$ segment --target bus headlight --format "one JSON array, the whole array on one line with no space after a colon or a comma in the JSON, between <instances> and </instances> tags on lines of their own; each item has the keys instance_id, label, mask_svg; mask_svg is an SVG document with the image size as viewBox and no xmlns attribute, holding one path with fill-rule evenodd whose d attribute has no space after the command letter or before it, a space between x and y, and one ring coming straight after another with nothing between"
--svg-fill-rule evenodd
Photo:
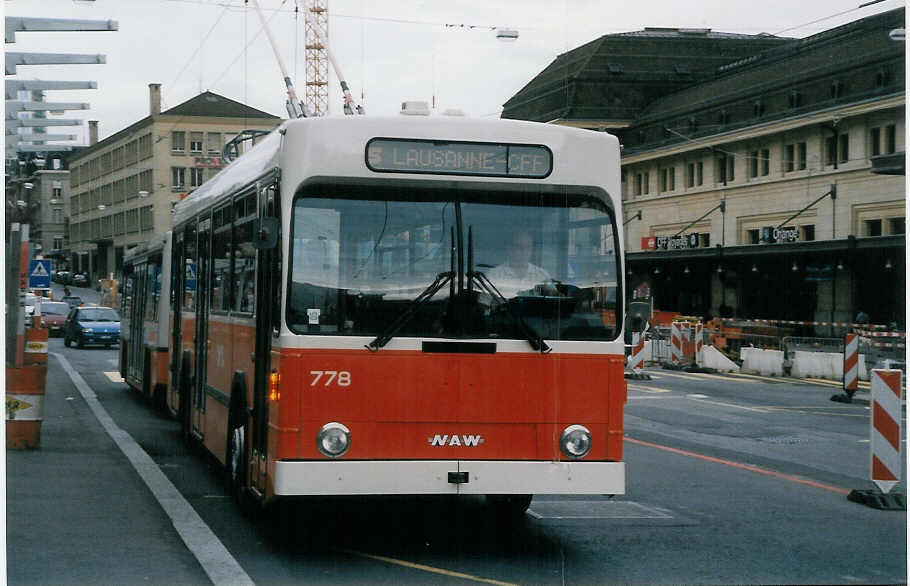
<instances>
[{"instance_id":1,"label":"bus headlight","mask_svg":"<svg viewBox=\"0 0 910 586\"><path fill-rule=\"evenodd\" d=\"M318 433L316 439L317 448L325 457L336 458L342 456L350 446L350 432L348 428L342 424L336 422L332 422L323 426Z\"/></svg>"},{"instance_id":2,"label":"bus headlight","mask_svg":"<svg viewBox=\"0 0 910 586\"><path fill-rule=\"evenodd\" d=\"M563 432L560 438L560 446L562 453L571 458L575 459L584 457L590 450L592 443L590 431L582 425L569 425Z\"/></svg>"}]
</instances>

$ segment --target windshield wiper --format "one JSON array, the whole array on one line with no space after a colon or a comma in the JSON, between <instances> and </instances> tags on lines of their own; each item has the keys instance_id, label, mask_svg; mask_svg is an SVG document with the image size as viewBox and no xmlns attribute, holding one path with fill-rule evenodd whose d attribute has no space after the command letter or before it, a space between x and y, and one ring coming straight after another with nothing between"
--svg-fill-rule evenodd
<instances>
[{"instance_id":1,"label":"windshield wiper","mask_svg":"<svg viewBox=\"0 0 910 586\"><path fill-rule=\"evenodd\" d=\"M519 325L529 343L533 349L542 353L549 353L552 349L536 331L533 327L526 323L520 313L514 308L483 272L470 270L467 274L470 283L476 282L487 294L499 300L502 305L503 303L514 319Z\"/></svg>"},{"instance_id":2,"label":"windshield wiper","mask_svg":"<svg viewBox=\"0 0 910 586\"><path fill-rule=\"evenodd\" d=\"M372 353L386 345L394 336L416 312L422 305L428 301L443 287L454 279L457 274L453 271L447 271L437 274L435 280L414 299L404 312L403 312L381 333L366 346Z\"/></svg>"}]
</instances>

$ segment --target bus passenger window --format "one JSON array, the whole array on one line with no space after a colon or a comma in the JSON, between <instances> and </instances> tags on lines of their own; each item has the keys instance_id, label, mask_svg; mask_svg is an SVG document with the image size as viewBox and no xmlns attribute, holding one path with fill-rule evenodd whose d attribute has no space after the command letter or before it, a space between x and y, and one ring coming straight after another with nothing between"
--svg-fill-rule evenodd
<instances>
[{"instance_id":1,"label":"bus passenger window","mask_svg":"<svg viewBox=\"0 0 910 586\"><path fill-rule=\"evenodd\" d=\"M233 294L233 310L252 314L255 310L255 275L256 251L252 245L254 222L245 222L235 227L234 269L232 290Z\"/></svg>"},{"instance_id":2,"label":"bus passenger window","mask_svg":"<svg viewBox=\"0 0 910 586\"><path fill-rule=\"evenodd\" d=\"M215 233L213 240L213 255L212 264L213 268L212 283L212 309L217 311L221 310L226 311L231 308L230 299L230 286L231 270L230 225L225 229L221 229Z\"/></svg>"}]
</instances>

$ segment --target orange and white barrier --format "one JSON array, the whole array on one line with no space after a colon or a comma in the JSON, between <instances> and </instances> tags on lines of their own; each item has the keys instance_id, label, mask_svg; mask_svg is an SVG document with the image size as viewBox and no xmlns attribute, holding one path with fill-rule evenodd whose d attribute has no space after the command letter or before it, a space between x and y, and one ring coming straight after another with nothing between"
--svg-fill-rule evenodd
<instances>
[{"instance_id":1,"label":"orange and white barrier","mask_svg":"<svg viewBox=\"0 0 910 586\"><path fill-rule=\"evenodd\" d=\"M859 370L858 366L859 348L859 336L855 334L845 334L845 345L843 375L843 386L844 390L848 395L852 395L857 390L858 386Z\"/></svg>"},{"instance_id":2,"label":"orange and white barrier","mask_svg":"<svg viewBox=\"0 0 910 586\"><path fill-rule=\"evenodd\" d=\"M697 322L694 326L694 333L695 337L694 342L694 351L695 361L698 366L703 366L703 326L702 322Z\"/></svg>"},{"instance_id":3,"label":"orange and white barrier","mask_svg":"<svg viewBox=\"0 0 910 586\"><path fill-rule=\"evenodd\" d=\"M672 322L670 332L670 343L669 347L671 363L677 365L681 363L683 354L682 347L682 341L681 322Z\"/></svg>"},{"instance_id":4,"label":"orange and white barrier","mask_svg":"<svg viewBox=\"0 0 910 586\"><path fill-rule=\"evenodd\" d=\"M902 370L879 370L872 370L871 385L872 413L870 436L871 479L883 493L887 493L900 481L902 456L902 420L901 416Z\"/></svg>"},{"instance_id":5,"label":"orange and white barrier","mask_svg":"<svg viewBox=\"0 0 910 586\"><path fill-rule=\"evenodd\" d=\"M629 362L629 367L633 372L637 374L641 372L643 366L645 353L645 347L644 336L640 333L632 333L632 345L631 356Z\"/></svg>"}]
</instances>

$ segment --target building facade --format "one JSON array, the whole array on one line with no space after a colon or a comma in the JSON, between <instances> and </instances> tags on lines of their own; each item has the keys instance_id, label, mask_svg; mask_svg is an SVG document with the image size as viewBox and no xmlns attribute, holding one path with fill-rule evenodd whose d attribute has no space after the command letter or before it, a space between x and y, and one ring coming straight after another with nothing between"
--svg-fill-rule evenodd
<instances>
[{"instance_id":1,"label":"building facade","mask_svg":"<svg viewBox=\"0 0 910 586\"><path fill-rule=\"evenodd\" d=\"M172 209L177 202L218 172L226 163L222 158L222 151L226 143L245 131L270 131L280 123L282 119L207 91L162 113L160 102L160 84L150 84L150 115L101 141L97 141L97 126L90 122L90 146L68 157L72 194L70 200L70 262L72 270L88 272L92 278L105 277L120 270L124 252L154 235L166 232L170 227Z\"/></svg>"},{"instance_id":2,"label":"building facade","mask_svg":"<svg viewBox=\"0 0 910 586\"><path fill-rule=\"evenodd\" d=\"M583 93L599 107L586 109L569 101L555 121L618 134L623 145L622 172L628 293L653 298L656 308L692 315L797 320L821 324L851 322L862 311L875 323L904 325L905 303L905 46L891 39L891 31L904 27L903 8L873 16L803 39L779 39L770 47L767 36L759 35L752 54L743 55L741 42L732 56L696 81L660 94L631 110L618 107L644 94L654 79L678 76L678 71L699 71L700 56L712 34L722 46L729 34L679 29L654 29L604 37L638 46L636 60L652 51L652 65L636 85L634 67L625 65L615 51L602 55L613 67L598 67L597 52L577 71L581 85L602 81L602 89ZM527 112L537 90L532 82L505 105L503 116L543 120L554 113L551 105L536 118ZM842 329L818 325L815 335L838 334ZM625 76L619 86L609 83L616 76ZM721 46L714 55L729 55Z\"/></svg>"}]
</instances>

